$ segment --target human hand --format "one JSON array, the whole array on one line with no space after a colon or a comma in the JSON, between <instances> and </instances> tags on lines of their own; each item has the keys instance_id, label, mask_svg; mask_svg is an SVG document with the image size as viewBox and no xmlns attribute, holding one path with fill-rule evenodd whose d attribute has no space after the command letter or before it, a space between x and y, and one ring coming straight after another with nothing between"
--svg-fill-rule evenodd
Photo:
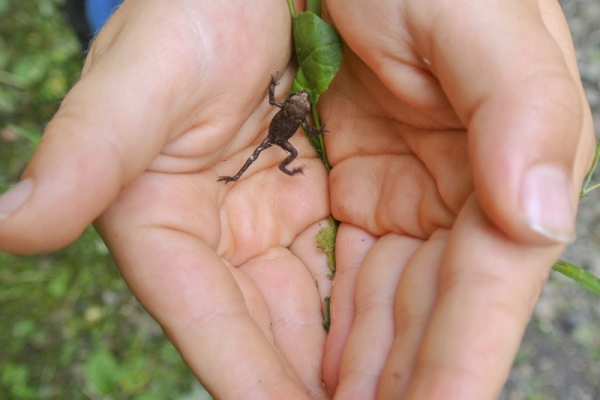
<instances>
[{"instance_id":1,"label":"human hand","mask_svg":"<svg viewBox=\"0 0 600 400\"><path fill-rule=\"evenodd\" d=\"M325 257L315 249L314 235L329 213L326 172L306 140L299 135L291 140L301 155L294 165L304 166L304 173L289 178L276 167L287 154L277 147L265 152L236 185L217 182L219 175L233 175L264 136L276 109L268 104L267 91L271 74L286 70L291 54L291 21L285 1L235 2L175 2L131 0L124 3L95 41L85 64L81 79L65 99L57 115L49 125L21 184L0 202L0 248L15 253L50 251L70 243L101 213L95 224L109 247L125 279L143 306L155 317L203 384L218 398L292 398L326 398L321 379L321 362L325 339L321 305L329 286ZM275 95L282 101L291 82L291 71L286 71ZM12 211L24 199L26 203Z\"/></svg>"},{"instance_id":2,"label":"human hand","mask_svg":"<svg viewBox=\"0 0 600 400\"><path fill-rule=\"evenodd\" d=\"M336 247L337 273L332 293L331 326L324 357L324 379L337 398L495 399L505 380L538 296L552 265L574 234L574 220L581 182L590 165L594 146L591 116L580 82L570 35L559 6L554 0L483 2L475 0L437 1L378 0L374 2L327 0L330 16L348 45L341 71L321 100L320 113L330 132L325 138L331 163L330 192L333 216L341 221Z\"/></svg>"},{"instance_id":3,"label":"human hand","mask_svg":"<svg viewBox=\"0 0 600 400\"><path fill-rule=\"evenodd\" d=\"M462 372L470 378L473 368L486 369L486 377L468 387L488 393L502 381L513 354L507 354L514 349L549 265L560 251L561 246L536 247L542 240L527 227L523 229L522 213L511 213L520 210L518 191L519 177L525 166L546 160L559 160L573 176L572 193L577 193L578 179L588 165L589 154L576 158L578 140L581 140L581 154L589 147L591 127L588 115L577 116L577 110L587 112L580 102L573 116L564 116L565 111L551 115L548 121L540 121L539 115L533 115L533 133L526 132L523 138L506 126L521 127L533 113L528 100L539 98L539 87L519 89L531 95L525 98L525 116L518 115L519 108L524 108L514 97L514 87L502 90L502 84L514 82L526 62L513 67L518 73L479 86L480 81L468 82L472 70L487 78L494 75L489 66L469 65L496 56L507 56L503 44L514 44L515 39L507 40L493 30L486 33L496 41L487 49L476 46L484 41L465 44L465 32L461 35L448 28L448 22L464 20L463 16L450 14L434 22L447 22L435 33L429 24L418 20L418 10L407 13L407 21L420 23L412 30L423 36L417 41L425 48L426 39L452 33L450 37L457 39L453 47L444 49L435 46L422 54L437 54L437 57L426 56L432 62L432 68L450 97L450 105L446 101L435 81L418 69L424 67L422 63L414 63L417 69L390 59L372 69L394 90L394 97L384 91L394 101L386 102L385 96L373 95L384 85L358 60L347 60L335 87L339 91L323 98L324 119L331 128L333 120L348 137L344 139L332 131L328 136L330 155L337 165L332 176L332 198L336 215L347 223L340 228L336 301L332 304L335 313L326 359L326 378L331 387L335 387L341 353L338 349L348 342L346 360L350 359L360 343L362 350L372 349L370 342L361 342L361 333L366 332L366 318L374 318L383 323L369 332L380 332L382 341L375 343L376 366L383 367L390 346L395 345L383 372L381 392L400 393L407 389L418 348L422 349L418 371L420 379L413 382L413 391L437 381L428 390L446 390L449 382L456 387ZM128 2L101 35L87 63L82 81L66 100L56 119L48 128L43 142L24 178L33 178L35 190L21 208L11 214L0 207L0 213L9 214L0 226L0 243L4 251L31 252L53 249L72 241L89 221L110 204L113 204L97 224L107 240L125 276L137 296L173 337L170 327L176 330L183 320L192 321L200 310L212 307L221 298L211 295L209 299L198 298L203 290L223 289L232 296L217 305L240 304L239 288L242 288L247 304L260 303L266 292L255 291L252 285L268 286L268 279L282 278L269 275L281 266L255 280L245 278L229 265L230 274L222 286L188 275L182 282L180 274L153 275L163 272L153 267L166 257L171 264L187 251L167 253L163 246L171 241L157 241L162 246L140 243L144 235L150 242L153 231L174 234L179 230L207 245L204 249L181 240L181 246L194 251L189 258L210 260L207 265L216 265L210 237L201 237L195 221L215 222L207 218L215 209L211 209L203 183L211 184L206 180L189 178L214 173L234 173L245 155L234 155L239 148L244 148L257 134L257 124L266 123L269 110L258 106L264 96L254 96L262 91L264 83L259 79L281 69L287 62L289 32L278 37L283 20L273 19L274 8L257 7L267 14L253 21L253 32L265 40L262 49L271 55L268 57L254 58L257 53L238 45L239 32L231 26L247 28L245 24L221 24L227 31L218 31L231 39L226 41L226 36L204 36L194 28L214 27L210 22L200 25L209 15L186 14L200 6L179 11L187 13L174 20L162 21L161 15L173 15L146 1L145 10L135 1ZM283 359L273 355L273 346L263 353L264 338L261 338L255 325L247 336L232 338L236 332L216 329L208 343L235 344L226 354L200 347L193 338L198 332L188 333L189 341L174 338L180 350L195 372L207 378L215 393L229 394L229 390L246 390L231 384L238 381L222 371L231 371L230 365L244 366L247 360L254 368L256 360L243 350L252 346L241 338L252 337L260 350L252 354L265 354L273 363L264 363L273 368L253 372L277 377L266 386L297 393L298 386L289 382L295 380ZM359 160L356 155L365 150L367 155L383 157L390 144L405 149L406 156L421 148L417 158L423 162L420 168L409 168L410 174L391 173L377 183L379 188L392 188L394 185L385 183L398 179L397 188L407 187L401 179L413 177L417 186L427 184L428 189L420 192L429 194L422 199L434 201L421 203L419 198L398 209L406 214L414 211L417 204L422 204L418 220L404 219L402 214L390 217L378 213L375 221L370 211L387 211L384 206L395 205L403 193L387 193L380 204L384 207L374 207L373 197L360 198L364 203L351 203L354 207L365 205L368 208L344 210L349 204L347 195L350 177L380 170L377 159ZM318 163L306 159L301 161L315 166L306 170L307 182L296 182L288 188L279 180L286 177L272 175L276 182L269 189L284 187L286 191L303 194L303 205L310 204L311 207L323 204ZM372 312L361 312L364 302L360 302L351 338L356 339L345 342L350 332L348 322L353 320L352 309L347 319L339 315L341 308L353 302L344 300L355 293L373 290L388 304L385 319ZM567 33L556 15L550 15L545 5L546 21L560 46L574 82L551 81L559 89L557 99L564 99L576 85L576 69ZM416 255L403 271L398 291L398 310L403 308L413 312L409 320L396 319L398 337L390 333L391 309L388 303L394 301L396 282L404 264L399 258L407 259L414 253L431 260L422 264L427 267L416 268ZM370 45L374 39L362 31L364 38L353 38L347 27L362 26L372 28L361 20L361 25L347 25L345 33L339 15L332 13L350 46L366 60L376 65L383 57L376 53L383 48L375 46L360 51L360 40ZM352 370L348 362L342 363L342 385L347 391L375 388L370 368L367 375ZM304 261L316 254L301 255L301 246L308 254L311 246L302 246L310 235L308 227L303 234L295 235L291 248L294 255L308 265L323 263ZM556 149L556 138L561 137L562 127L555 125L557 118L563 125L583 120L583 125L566 137L570 145ZM226 195L243 202L251 193L258 200L275 196L266 190L261 192L246 189L237 196L228 193L217 200L223 201ZM231 44L217 50L209 45L195 55L199 58L189 60L190 54L184 50L195 49L197 37L207 38L204 44ZM318 221L327 211L317 207L301 223L281 224L269 228L294 226L299 229L306 221ZM487 9L476 15L482 25L491 19L481 18L487 16L498 18L499 23L511 19L515 14L494 15L495 9ZM412 133L394 134L394 129L372 129L387 126L386 119L414 128ZM502 361L490 366L469 358L475 355L503 356ZM345 104L338 95L349 88L372 91L349 96L352 101ZM344 121L344 113L359 105L370 111ZM265 326L262 317L272 317L262 303L259 307L263 312L253 313L259 326ZM366 266L381 265L395 275L371 274ZM26 197L29 183L12 195L12 205ZM294 314L300 301L290 307L281 304L281 309L289 312L278 315L279 320ZM474 271L475 264L485 260L489 254L499 255L494 263L485 263L480 271ZM506 328L498 337L478 337L482 332L494 331L496 326ZM222 63L206 71L203 54ZM538 154L523 153L528 140L542 150ZM401 382L389 382L395 370L408 371ZM450 153L439 160L432 159L440 155L428 146L437 145ZM367 278L355 280L357 261L364 259L362 273ZM279 159L261 156L262 166L276 166ZM471 366L448 375L439 365L454 367ZM479 320L461 321L463 315L487 313ZM370 164L356 164L365 167L363 171L351 168L351 161L376 161ZM257 214L243 213L241 222L257 222ZM431 320L428 320L439 294L434 289L439 278L442 290ZM177 272L195 271L183 259ZM499 109L498 115L515 117L514 120L487 118ZM548 87L547 71L535 81ZM220 155L223 159L233 155L231 162L214 166ZM399 259L383 262L375 258L380 254ZM298 288L307 288L306 279L294 279ZM276 305L287 298L275 295L269 304ZM489 278L479 288L472 281L481 277ZM365 141L364 131L370 137L379 131L385 135ZM240 254L253 252L252 246L240 246ZM478 57L464 57L464 51L471 51L471 45ZM233 147L223 149L223 144L235 136ZM497 169L482 169L481 164L502 165ZM483 353L472 350L477 343L489 351ZM298 206L298 199L290 202L286 199L279 204ZM163 45L147 48L139 38L148 40L148 43ZM391 54L410 56L411 51L392 51ZM490 297L483 297L490 286L497 288ZM238 376L241 382L253 382L249 375ZM131 182L134 183L122 191L114 204L112 203L119 190ZM226 274L206 276L219 282ZM457 330L471 334L459 337L452 333ZM398 226L382 226L385 218ZM417 134L429 131L427 142ZM507 62L498 62L497 67L503 72ZM311 151L298 141L305 156ZM312 318L317 314L314 303L309 314ZM193 205L194 219L185 211ZM419 372L437 365L430 374ZM312 348L319 349L319 333ZM506 158L508 151L522 157ZM494 138L507 146L495 147ZM464 298L476 299L482 303L468 301L465 307ZM190 190L191 181L202 189ZM469 139L461 130L469 126ZM361 377L354 386L349 378ZM467 143L472 149L467 163ZM368 257L364 257L373 242L373 250ZM418 235L405 228L421 229ZM411 326L412 331L402 333L403 327ZM420 343L428 324L426 341ZM208 355L213 365L200 358ZM442 394L453 398L452 389ZM393 159L385 165L399 166ZM504 310L506 315L485 308ZM491 134L497 130L503 135L495 137ZM356 124L352 130L342 124ZM473 167L474 188L469 167ZM364 195L358 190L365 186L349 187ZM425 20L430 23L436 18L427 16ZM486 123L496 122L488 131ZM458 26L466 31L475 27ZM471 96L461 97L466 89ZM531 68L540 67L542 64L538 61ZM247 232L248 223L239 232ZM278 233L271 229L260 233ZM269 339L268 329L261 331ZM314 376L302 381L314 382ZM154 259L157 251L164 256ZM522 265L532 265L523 272ZM545 127L551 132L542 136ZM304 264L296 269L305 272ZM265 388L255 387L256 394ZM418 239L403 238L407 234ZM228 88L235 88L235 97ZM148 248L149 254L139 254ZM385 278L383 284L375 278ZM343 82L353 84L344 88ZM90 92L98 96L90 99ZM318 388L313 393L323 394ZM523 298L531 300L524 305ZM308 194L315 197L309 202ZM313 350L310 359L316 358ZM518 54L518 49L508 48ZM475 100L486 98L478 104ZM242 37L254 37L246 33ZM376 237L388 233L376 241Z\"/></svg>"}]
</instances>

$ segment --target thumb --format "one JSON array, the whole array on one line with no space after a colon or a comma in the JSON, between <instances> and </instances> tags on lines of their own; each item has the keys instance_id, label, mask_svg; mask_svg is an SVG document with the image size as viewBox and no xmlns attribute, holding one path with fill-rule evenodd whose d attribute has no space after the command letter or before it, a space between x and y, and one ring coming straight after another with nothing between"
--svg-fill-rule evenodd
<instances>
[{"instance_id":1,"label":"thumb","mask_svg":"<svg viewBox=\"0 0 600 400\"><path fill-rule=\"evenodd\" d=\"M98 39L85 65L83 77L66 96L58 112L46 128L41 141L19 184L0 197L0 250L15 253L47 252L64 246L75 240L82 232L116 197L120 189L137 177L157 155L168 139L169 132L178 128L169 121L180 120L182 109L173 98L176 92L182 93L183 79L168 79L173 77L190 76L182 72L196 68L191 59L181 55L181 39L178 51L169 51L166 45L157 51L156 45L170 43L169 33L176 36L176 30L166 29L152 46L141 46L133 42L141 35L152 40L152 35L133 23L118 31L118 36L107 48L105 37L110 37L116 26L112 20ZM197 82L186 80L185 84L195 87ZM170 84L162 84L157 75Z\"/></svg>"},{"instance_id":2,"label":"thumb","mask_svg":"<svg viewBox=\"0 0 600 400\"><path fill-rule=\"evenodd\" d=\"M557 1L526 2L510 1L487 3L465 0L465 7L453 7L439 12L440 17L430 28L427 55L446 93L469 132L469 149L476 193L487 215L509 236L521 242L536 244L567 243L575 239L574 221L582 179L590 165L594 145L590 110L583 92L568 28ZM467 11L478 18L459 18ZM429 11L422 9L423 19Z\"/></svg>"},{"instance_id":3,"label":"thumb","mask_svg":"<svg viewBox=\"0 0 600 400\"><path fill-rule=\"evenodd\" d=\"M69 92L55 117L47 127L42 140L20 183L0 198L0 250L16 253L30 253L54 250L75 240L90 223L111 204L122 188L131 182L148 167L177 172L190 170L187 161L191 155L199 157L220 148L238 131L262 100L258 95L264 88L264 77L288 64L291 29L287 4L271 0L224 4L208 0L183 4L156 0L132 0L123 4L109 21L95 42L86 62L80 82ZM166 144L173 145L164 149L165 157L157 157ZM188 139L173 144L180 136ZM181 158L181 163L167 163Z\"/></svg>"}]
</instances>

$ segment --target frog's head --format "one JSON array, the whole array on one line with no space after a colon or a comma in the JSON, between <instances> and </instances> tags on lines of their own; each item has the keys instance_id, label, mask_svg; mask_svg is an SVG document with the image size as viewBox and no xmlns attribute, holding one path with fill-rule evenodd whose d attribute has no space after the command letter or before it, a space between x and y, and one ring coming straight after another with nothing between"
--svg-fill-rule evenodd
<instances>
[{"instance_id":1,"label":"frog's head","mask_svg":"<svg viewBox=\"0 0 600 400\"><path fill-rule=\"evenodd\" d=\"M297 110L297 112L302 113L305 115L309 113L311 109L310 97L308 92L304 90L299 91L295 92L290 96L286 102L288 104Z\"/></svg>"}]
</instances>

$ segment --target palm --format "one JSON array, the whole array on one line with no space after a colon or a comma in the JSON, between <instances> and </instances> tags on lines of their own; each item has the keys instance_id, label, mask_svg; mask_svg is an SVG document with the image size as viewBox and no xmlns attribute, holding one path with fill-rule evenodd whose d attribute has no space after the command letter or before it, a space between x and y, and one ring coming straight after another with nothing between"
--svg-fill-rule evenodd
<instances>
[{"instance_id":1,"label":"palm","mask_svg":"<svg viewBox=\"0 0 600 400\"><path fill-rule=\"evenodd\" d=\"M233 186L216 181L217 173L211 169L192 174L168 174L157 172L146 172L120 194L118 201L105 213L98 224L125 278L142 304L156 317L170 337L185 355L187 343L181 343L190 330L197 330L193 345L224 346L217 354L222 354L238 346L240 360L254 341L271 347L271 353L292 377L299 370L301 382L315 395L319 393L320 367L325 336L322 326L322 299L327 289L327 263L315 247L314 236L318 230L320 221L328 215L325 173L315 158L300 161L306 166L304 175L290 177L280 172L276 165L251 173ZM265 354L255 354L246 361L253 363ZM197 371L211 366L190 365Z\"/></svg>"},{"instance_id":2,"label":"palm","mask_svg":"<svg viewBox=\"0 0 600 400\"><path fill-rule=\"evenodd\" d=\"M392 232L427 240L438 228L450 228L456 216L473 189L467 154L467 135L446 98L441 96L430 99L430 104L419 106L416 99L401 100L385 84L355 56L347 54L345 63L330 90L323 96L323 117L331 131L326 137L329 158L334 166L332 173L332 208L336 218L360 227L377 236ZM436 91L441 94L440 88L429 88L431 92ZM352 193L363 193L360 197L352 196Z\"/></svg>"},{"instance_id":3,"label":"palm","mask_svg":"<svg viewBox=\"0 0 600 400\"><path fill-rule=\"evenodd\" d=\"M298 135L291 141L300 153L295 163L305 171L290 178L276 167L286 155L279 147L266 150L237 183L227 185L216 180L222 175L234 175L264 136L276 109L267 102L267 92L270 76L279 70L283 76L275 94L280 101L284 99L291 75L283 72L289 59L289 12L285 3L253 4L242 14L239 4L232 5L231 17L241 17L238 25L217 23L208 11L209 3L178 11L169 10L170 22L151 49L140 49L143 57L153 58L157 48L168 50L153 64L149 62L147 74L159 72L165 83L156 83L151 97L159 102L166 99L171 103L145 123L152 132L136 144L157 152L147 162L146 170L124 189L96 224L111 250L124 277L142 304L161 324L191 367L209 388L226 397L234 397L255 389L239 386L238 381L254 382L277 371L290 386L286 391L303 393L306 388L314 398L325 397L319 373L325 336L322 324L322 299L328 289L328 269L324 255L317 251L314 236L329 213L326 172L305 138ZM92 52L83 80L102 69L103 59ZM228 381L215 366L220 363L237 364ZM211 348L212 357L200 357L199 347ZM134 30L136 14L123 14L135 19L124 24ZM113 31L109 24L103 34L109 41ZM219 4L215 15L228 15ZM137 151L141 158L152 154L148 151ZM203 53L198 59L198 46L204 46ZM257 367L257 360L268 360L261 367ZM227 46L213 48L219 42Z\"/></svg>"}]
</instances>

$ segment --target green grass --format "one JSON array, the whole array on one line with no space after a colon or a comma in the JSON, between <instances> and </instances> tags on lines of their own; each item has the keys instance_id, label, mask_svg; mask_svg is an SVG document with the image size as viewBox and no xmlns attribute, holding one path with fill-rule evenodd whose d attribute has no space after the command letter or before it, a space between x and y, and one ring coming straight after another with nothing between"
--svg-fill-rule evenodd
<instances>
[{"instance_id":1,"label":"green grass","mask_svg":"<svg viewBox=\"0 0 600 400\"><path fill-rule=\"evenodd\" d=\"M175 399L190 389L194 378L155 322L143 311L121 278L105 246L95 231L90 227L77 242L65 249L51 254L21 257L0 253L0 393L7 398L18 400L33 399ZM80 46L66 24L62 11L62 0L0 0L0 194L17 182L45 126L56 111L62 98L78 78L82 63Z\"/></svg>"}]
</instances>

